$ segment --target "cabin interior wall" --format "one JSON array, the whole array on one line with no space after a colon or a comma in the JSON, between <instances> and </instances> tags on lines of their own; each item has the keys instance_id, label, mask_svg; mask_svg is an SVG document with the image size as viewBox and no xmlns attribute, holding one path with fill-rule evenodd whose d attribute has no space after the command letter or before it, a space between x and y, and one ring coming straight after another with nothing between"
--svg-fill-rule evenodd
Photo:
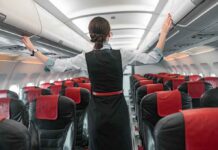
<instances>
[{"instance_id":1,"label":"cabin interior wall","mask_svg":"<svg viewBox=\"0 0 218 150\"><path fill-rule=\"evenodd\" d=\"M218 58L217 60L218 52L218 47L216 50L209 52L196 55L191 55L187 57L182 58L173 60L171 61L163 61L162 63L165 68L167 68L167 71L170 72L184 74L201 74L204 76L218 76Z\"/></svg>"},{"instance_id":2,"label":"cabin interior wall","mask_svg":"<svg viewBox=\"0 0 218 150\"><path fill-rule=\"evenodd\" d=\"M162 65L162 63L158 63L158 64L147 65L137 66L134 67L135 71L135 74L139 74L143 75L147 73L154 73L165 72L167 71L165 67L165 66Z\"/></svg>"}]
</instances>

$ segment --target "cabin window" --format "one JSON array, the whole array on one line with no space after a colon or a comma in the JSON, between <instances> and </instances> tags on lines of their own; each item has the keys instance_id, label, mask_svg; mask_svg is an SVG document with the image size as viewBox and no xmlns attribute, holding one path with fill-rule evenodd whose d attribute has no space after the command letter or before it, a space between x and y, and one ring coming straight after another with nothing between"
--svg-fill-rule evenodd
<instances>
[{"instance_id":1,"label":"cabin window","mask_svg":"<svg viewBox=\"0 0 218 150\"><path fill-rule=\"evenodd\" d=\"M19 94L20 89L18 85L11 85L9 88L9 90L14 92L18 94Z\"/></svg>"},{"instance_id":2,"label":"cabin window","mask_svg":"<svg viewBox=\"0 0 218 150\"><path fill-rule=\"evenodd\" d=\"M210 76L212 77L216 77L216 74L215 73L211 73Z\"/></svg>"},{"instance_id":3,"label":"cabin window","mask_svg":"<svg viewBox=\"0 0 218 150\"><path fill-rule=\"evenodd\" d=\"M27 87L30 86L34 86L34 83L27 83L26 85Z\"/></svg>"},{"instance_id":4,"label":"cabin window","mask_svg":"<svg viewBox=\"0 0 218 150\"><path fill-rule=\"evenodd\" d=\"M54 80L50 80L50 83L54 83Z\"/></svg>"}]
</instances>

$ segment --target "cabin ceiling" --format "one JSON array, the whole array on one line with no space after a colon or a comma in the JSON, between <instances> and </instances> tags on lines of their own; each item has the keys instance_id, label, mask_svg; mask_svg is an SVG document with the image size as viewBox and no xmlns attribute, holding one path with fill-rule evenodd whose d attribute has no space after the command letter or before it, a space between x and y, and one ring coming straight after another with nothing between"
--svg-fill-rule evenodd
<instances>
[{"instance_id":1,"label":"cabin ceiling","mask_svg":"<svg viewBox=\"0 0 218 150\"><path fill-rule=\"evenodd\" d=\"M160 15L156 11L158 4L160 4L159 0L79 0L81 1L76 0L72 1L73 0L35 0L39 5L43 6L43 7L48 10L52 8L49 6L54 6L58 11L64 15L65 19L62 17L61 19L67 24L73 24L82 35L82 36L87 38L85 39L89 39L88 29L88 25L91 19L97 16L101 16L105 18L110 22L112 31L112 38L110 42L113 48L116 49L134 50L138 48L143 38L146 31L150 30L149 23L153 17L157 17ZM52 10L49 11L53 13L52 14L56 16L60 16ZM166 2L165 4L161 3L162 7L166 4L167 0L161 0Z\"/></svg>"}]
</instances>

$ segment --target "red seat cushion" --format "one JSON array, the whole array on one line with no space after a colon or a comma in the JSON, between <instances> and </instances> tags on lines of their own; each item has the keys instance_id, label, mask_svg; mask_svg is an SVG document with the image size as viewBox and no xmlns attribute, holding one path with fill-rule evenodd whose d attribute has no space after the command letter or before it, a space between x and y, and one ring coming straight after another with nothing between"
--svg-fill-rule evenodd
<instances>
[{"instance_id":1,"label":"red seat cushion","mask_svg":"<svg viewBox=\"0 0 218 150\"><path fill-rule=\"evenodd\" d=\"M163 84L150 84L146 85L147 90L147 94L153 93L157 91L163 91L164 89L163 88Z\"/></svg>"},{"instance_id":2,"label":"red seat cushion","mask_svg":"<svg viewBox=\"0 0 218 150\"><path fill-rule=\"evenodd\" d=\"M71 88L66 88L65 91L65 96L70 98L75 101L76 104L79 104L81 101L81 91L80 93L81 88L79 87L69 87Z\"/></svg>"},{"instance_id":3,"label":"red seat cushion","mask_svg":"<svg viewBox=\"0 0 218 150\"><path fill-rule=\"evenodd\" d=\"M79 87L81 87L89 90L90 92L91 90L91 83L78 83Z\"/></svg>"}]
</instances>

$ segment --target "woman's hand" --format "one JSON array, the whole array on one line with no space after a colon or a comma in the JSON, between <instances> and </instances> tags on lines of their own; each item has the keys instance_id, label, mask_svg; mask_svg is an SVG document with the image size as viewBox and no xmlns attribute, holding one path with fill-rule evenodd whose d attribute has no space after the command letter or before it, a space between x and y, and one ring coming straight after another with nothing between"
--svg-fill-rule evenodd
<instances>
[{"instance_id":1,"label":"woman's hand","mask_svg":"<svg viewBox=\"0 0 218 150\"><path fill-rule=\"evenodd\" d=\"M32 52L35 48L31 41L29 37L25 36L23 36L22 41L26 47L28 49Z\"/></svg>"},{"instance_id":2,"label":"woman's hand","mask_svg":"<svg viewBox=\"0 0 218 150\"><path fill-rule=\"evenodd\" d=\"M173 21L172 18L171 14L168 14L168 16L164 22L163 26L162 27L161 34L168 34L169 31L172 26Z\"/></svg>"},{"instance_id":3,"label":"woman's hand","mask_svg":"<svg viewBox=\"0 0 218 150\"><path fill-rule=\"evenodd\" d=\"M156 48L158 48L162 50L163 52L164 48L164 47L166 40L167 35L169 31L172 26L173 21L171 16L169 13L168 16L164 22L163 26L162 27L158 43L157 42Z\"/></svg>"}]
</instances>

